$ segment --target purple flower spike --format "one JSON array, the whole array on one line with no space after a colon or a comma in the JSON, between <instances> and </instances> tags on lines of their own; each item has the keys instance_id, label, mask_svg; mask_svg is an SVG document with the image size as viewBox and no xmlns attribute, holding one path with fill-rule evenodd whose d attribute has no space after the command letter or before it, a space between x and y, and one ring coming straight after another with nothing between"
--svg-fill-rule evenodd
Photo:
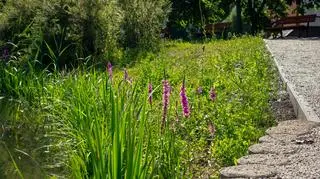
<instances>
[{"instance_id":1,"label":"purple flower spike","mask_svg":"<svg viewBox=\"0 0 320 179\"><path fill-rule=\"evenodd\" d=\"M216 130L215 125L211 122L213 121L209 121L208 125L208 129L210 134L210 137L214 137Z\"/></svg>"},{"instance_id":2,"label":"purple flower spike","mask_svg":"<svg viewBox=\"0 0 320 179\"><path fill-rule=\"evenodd\" d=\"M168 81L167 80L163 80L162 82L163 86L163 95L162 99L163 105L163 109L162 124L162 129L164 128L166 120L167 112L168 112L169 100L171 88Z\"/></svg>"},{"instance_id":3,"label":"purple flower spike","mask_svg":"<svg viewBox=\"0 0 320 179\"><path fill-rule=\"evenodd\" d=\"M212 101L215 101L216 97L216 93L214 88L213 87L210 89L209 96Z\"/></svg>"},{"instance_id":4,"label":"purple flower spike","mask_svg":"<svg viewBox=\"0 0 320 179\"><path fill-rule=\"evenodd\" d=\"M124 72L124 80L131 84L132 84L132 79L129 77L127 69L125 67Z\"/></svg>"},{"instance_id":5,"label":"purple flower spike","mask_svg":"<svg viewBox=\"0 0 320 179\"><path fill-rule=\"evenodd\" d=\"M182 85L180 93L181 103L183 109L183 113L184 117L188 118L190 115L190 111L188 101L186 94L185 84L183 82L183 85Z\"/></svg>"},{"instance_id":6,"label":"purple flower spike","mask_svg":"<svg viewBox=\"0 0 320 179\"><path fill-rule=\"evenodd\" d=\"M129 77L128 74L126 67L124 70L124 80L127 81Z\"/></svg>"},{"instance_id":7,"label":"purple flower spike","mask_svg":"<svg viewBox=\"0 0 320 179\"><path fill-rule=\"evenodd\" d=\"M5 59L7 59L9 56L9 51L6 47L3 51L2 57Z\"/></svg>"},{"instance_id":8,"label":"purple flower spike","mask_svg":"<svg viewBox=\"0 0 320 179\"><path fill-rule=\"evenodd\" d=\"M203 93L203 88L201 86L197 88L197 94L200 95Z\"/></svg>"},{"instance_id":9,"label":"purple flower spike","mask_svg":"<svg viewBox=\"0 0 320 179\"><path fill-rule=\"evenodd\" d=\"M108 61L107 68L107 69L109 76L110 81L112 81L112 75L113 77L112 72L112 64L109 62Z\"/></svg>"},{"instance_id":10,"label":"purple flower spike","mask_svg":"<svg viewBox=\"0 0 320 179\"><path fill-rule=\"evenodd\" d=\"M148 93L149 97L148 98L150 105L152 105L152 85L150 82L148 85Z\"/></svg>"}]
</instances>

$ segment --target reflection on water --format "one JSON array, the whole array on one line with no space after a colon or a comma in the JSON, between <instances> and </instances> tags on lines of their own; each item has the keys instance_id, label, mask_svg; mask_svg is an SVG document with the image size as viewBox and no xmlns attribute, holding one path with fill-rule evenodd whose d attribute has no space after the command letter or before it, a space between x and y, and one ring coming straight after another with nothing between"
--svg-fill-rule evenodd
<instances>
[{"instance_id":1,"label":"reflection on water","mask_svg":"<svg viewBox=\"0 0 320 179\"><path fill-rule=\"evenodd\" d=\"M0 97L0 179L22 178L18 175L20 170L24 178L30 178L34 179L39 178L44 178L44 172L40 169L42 168L35 158L39 157L35 151L38 143L34 140L35 134L33 130L28 127L28 120L25 119L30 115L25 115L20 103L16 101L10 100Z\"/></svg>"}]
</instances>

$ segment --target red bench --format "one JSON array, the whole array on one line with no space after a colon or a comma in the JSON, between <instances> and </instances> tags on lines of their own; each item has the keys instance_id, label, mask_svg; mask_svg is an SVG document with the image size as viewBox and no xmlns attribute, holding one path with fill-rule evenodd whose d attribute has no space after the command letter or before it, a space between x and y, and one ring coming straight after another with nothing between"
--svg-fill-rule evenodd
<instances>
[{"instance_id":1,"label":"red bench","mask_svg":"<svg viewBox=\"0 0 320 179\"><path fill-rule=\"evenodd\" d=\"M264 29L266 30L264 31L273 33L274 37L278 34L280 33L281 37L283 37L283 33L282 32L283 30L298 29L299 31L299 38L301 35L301 30L305 30L306 32L306 36L308 36L309 30L309 23L311 22L315 22L316 16L314 13L313 15L295 16L285 17L275 21L271 24L271 27L268 27Z\"/></svg>"}]
</instances>

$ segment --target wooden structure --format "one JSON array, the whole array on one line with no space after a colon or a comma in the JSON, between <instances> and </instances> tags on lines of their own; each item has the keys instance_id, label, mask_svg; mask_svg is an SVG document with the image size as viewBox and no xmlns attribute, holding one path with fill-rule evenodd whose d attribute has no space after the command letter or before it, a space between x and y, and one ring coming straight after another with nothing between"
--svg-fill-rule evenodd
<instances>
[{"instance_id":1,"label":"wooden structure","mask_svg":"<svg viewBox=\"0 0 320 179\"><path fill-rule=\"evenodd\" d=\"M306 31L306 36L308 36L309 30L309 23L311 22L315 22L316 18L316 16L314 13L313 15L295 16L285 17L278 20L276 20L272 23L270 27L265 28L265 31L273 33L274 37L278 34L280 33L281 37L283 37L283 33L282 32L283 30L298 29L299 31L299 38L301 35L301 31L304 30Z\"/></svg>"}]
</instances>

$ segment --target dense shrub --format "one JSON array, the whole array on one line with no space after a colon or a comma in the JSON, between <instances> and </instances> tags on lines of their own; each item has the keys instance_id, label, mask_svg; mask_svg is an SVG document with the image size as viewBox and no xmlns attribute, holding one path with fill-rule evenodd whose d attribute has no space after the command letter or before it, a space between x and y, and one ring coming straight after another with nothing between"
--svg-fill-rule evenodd
<instances>
[{"instance_id":1,"label":"dense shrub","mask_svg":"<svg viewBox=\"0 0 320 179\"><path fill-rule=\"evenodd\" d=\"M124 47L132 47L134 48L139 47L145 49L149 49L156 48L158 43L161 28L165 25L164 23L166 20L167 15L170 9L170 5L168 0L120 0L122 8L124 12L124 21L122 25L123 32L122 37L122 43Z\"/></svg>"},{"instance_id":2,"label":"dense shrub","mask_svg":"<svg viewBox=\"0 0 320 179\"><path fill-rule=\"evenodd\" d=\"M60 0L62 1L52 0L45 1L37 0L9 0L1 4L0 17L0 49L9 48L10 55L17 57L24 64L31 62L35 65L52 69L63 68L67 66L75 66L90 61L90 64L103 63L107 60L115 61L121 57L121 49L128 47L142 49L155 49L159 38L159 32L166 16L169 5L166 0L158 1L151 0L145 1L133 1L112 0L108 1L94 0Z\"/></svg>"},{"instance_id":3,"label":"dense shrub","mask_svg":"<svg viewBox=\"0 0 320 179\"><path fill-rule=\"evenodd\" d=\"M0 23L4 25L0 30L2 35L0 37L3 43L10 41L18 45L19 50L24 49L22 54L25 58L40 62L41 65L45 67L51 64L53 68L62 67L65 65L77 65L81 60L90 55L94 57L98 57L105 54L109 55L116 51L120 25L121 21L121 13L115 1L101 1L95 0L87 1L83 0L79 1L66 0L60 1L53 0L47 1L39 1L9 0L5 5L1 13Z\"/></svg>"}]
</instances>

